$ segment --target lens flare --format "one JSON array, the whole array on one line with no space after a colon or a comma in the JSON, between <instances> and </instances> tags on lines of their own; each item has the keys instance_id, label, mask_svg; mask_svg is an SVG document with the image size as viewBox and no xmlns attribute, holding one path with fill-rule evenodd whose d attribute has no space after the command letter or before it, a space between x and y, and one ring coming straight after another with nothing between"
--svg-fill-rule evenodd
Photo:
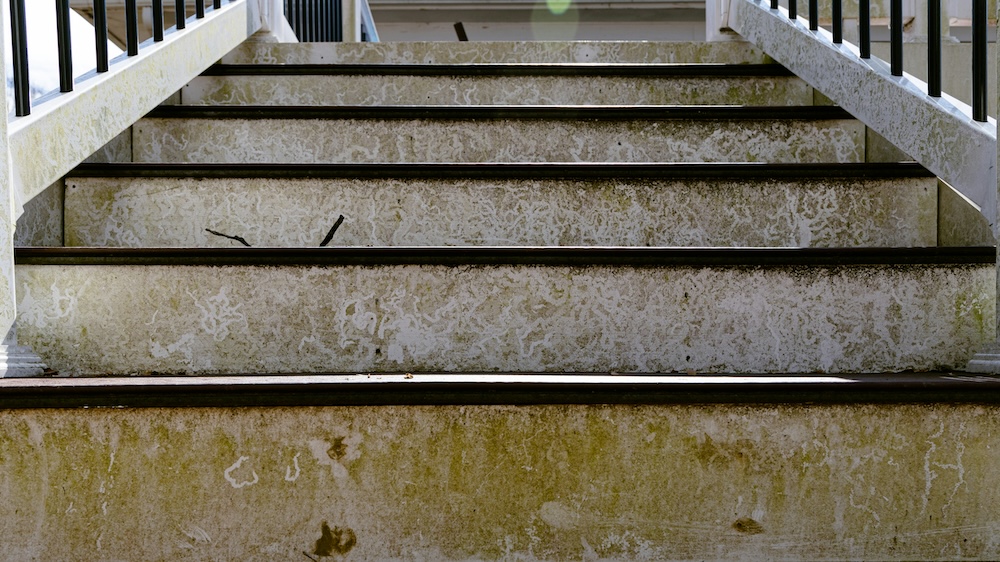
<instances>
[{"instance_id":1,"label":"lens flare","mask_svg":"<svg viewBox=\"0 0 1000 562\"><path fill-rule=\"evenodd\" d=\"M561 15L565 13L570 7L572 0L546 0L547 7L552 14L557 15Z\"/></svg>"}]
</instances>

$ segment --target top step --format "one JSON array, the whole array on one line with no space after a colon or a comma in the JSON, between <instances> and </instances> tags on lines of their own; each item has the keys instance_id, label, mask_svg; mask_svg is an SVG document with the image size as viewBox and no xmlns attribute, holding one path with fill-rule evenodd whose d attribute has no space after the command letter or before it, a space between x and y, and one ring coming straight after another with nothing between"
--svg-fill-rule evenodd
<instances>
[{"instance_id":1,"label":"top step","mask_svg":"<svg viewBox=\"0 0 1000 562\"><path fill-rule=\"evenodd\" d=\"M223 58L224 64L460 64L483 63L648 63L666 64L691 63L736 64L763 64L774 62L761 51L746 43L702 42L656 42L569 41L565 42L398 42L376 43L301 43L293 44L245 42Z\"/></svg>"}]
</instances>

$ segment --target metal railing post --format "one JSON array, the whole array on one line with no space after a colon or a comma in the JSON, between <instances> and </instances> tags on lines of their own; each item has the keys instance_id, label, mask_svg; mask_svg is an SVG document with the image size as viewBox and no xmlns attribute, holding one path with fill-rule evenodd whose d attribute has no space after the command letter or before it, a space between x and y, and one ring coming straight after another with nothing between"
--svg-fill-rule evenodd
<instances>
[{"instance_id":1,"label":"metal railing post","mask_svg":"<svg viewBox=\"0 0 1000 562\"><path fill-rule=\"evenodd\" d=\"M179 30L186 28L186 0L175 0L175 28Z\"/></svg>"},{"instance_id":2,"label":"metal railing post","mask_svg":"<svg viewBox=\"0 0 1000 562\"><path fill-rule=\"evenodd\" d=\"M152 29L154 42L159 42L164 40L164 11L163 0L152 0L152 10L153 20Z\"/></svg>"},{"instance_id":3,"label":"metal railing post","mask_svg":"<svg viewBox=\"0 0 1000 562\"><path fill-rule=\"evenodd\" d=\"M870 24L870 0L859 0L859 43L860 57L863 59L869 59L871 55Z\"/></svg>"},{"instance_id":4,"label":"metal railing post","mask_svg":"<svg viewBox=\"0 0 1000 562\"><path fill-rule=\"evenodd\" d=\"M139 51L138 28L138 12L136 0L126 0L125 6L126 20L127 52L128 56L137 56Z\"/></svg>"},{"instance_id":5,"label":"metal railing post","mask_svg":"<svg viewBox=\"0 0 1000 562\"><path fill-rule=\"evenodd\" d=\"M841 44L843 40L843 27L842 4L842 0L832 0L832 28L833 42L836 44Z\"/></svg>"},{"instance_id":6,"label":"metal railing post","mask_svg":"<svg viewBox=\"0 0 1000 562\"><path fill-rule=\"evenodd\" d=\"M73 82L72 49L70 25L70 7L69 0L56 0L57 36L59 65L60 87L60 92L69 92L73 90Z\"/></svg>"},{"instance_id":7,"label":"metal railing post","mask_svg":"<svg viewBox=\"0 0 1000 562\"><path fill-rule=\"evenodd\" d=\"M890 13L890 41L891 59L890 63L892 76L903 76L903 29L902 0L891 0Z\"/></svg>"},{"instance_id":8,"label":"metal railing post","mask_svg":"<svg viewBox=\"0 0 1000 562\"><path fill-rule=\"evenodd\" d=\"M941 0L928 0L928 81L928 94L933 97L941 97L941 90L942 67L941 62L942 53L941 4Z\"/></svg>"},{"instance_id":9,"label":"metal railing post","mask_svg":"<svg viewBox=\"0 0 1000 562\"><path fill-rule=\"evenodd\" d=\"M987 112L987 95L988 91L987 80L987 27L988 23L987 12L987 0L973 0L973 41L972 64L973 89L972 102L973 117L975 121L984 122L988 121Z\"/></svg>"},{"instance_id":10,"label":"metal railing post","mask_svg":"<svg viewBox=\"0 0 1000 562\"><path fill-rule=\"evenodd\" d=\"M26 18L24 0L11 0L10 4L11 14L11 36L13 53L15 104L15 115L20 116L29 115L31 106L28 62Z\"/></svg>"},{"instance_id":11,"label":"metal railing post","mask_svg":"<svg viewBox=\"0 0 1000 562\"><path fill-rule=\"evenodd\" d=\"M107 19L106 4L105 0L94 0L94 19L96 48L97 66L97 72L107 72L109 67L108 48L108 38Z\"/></svg>"}]
</instances>

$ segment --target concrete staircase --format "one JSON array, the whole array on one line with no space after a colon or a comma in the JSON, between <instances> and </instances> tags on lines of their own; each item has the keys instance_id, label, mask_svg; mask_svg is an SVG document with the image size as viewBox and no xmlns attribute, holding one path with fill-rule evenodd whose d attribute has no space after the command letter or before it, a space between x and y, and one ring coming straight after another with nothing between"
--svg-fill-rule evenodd
<instances>
[{"instance_id":1,"label":"concrete staircase","mask_svg":"<svg viewBox=\"0 0 1000 562\"><path fill-rule=\"evenodd\" d=\"M18 226L18 336L63 375L184 375L3 380L0 407L0 560L464 560L867 559L998 558L999 382L949 372L899 373L960 366L994 335L994 255L974 210L851 118L743 44L574 43L285 45L247 43L30 205Z\"/></svg>"},{"instance_id":2,"label":"concrete staircase","mask_svg":"<svg viewBox=\"0 0 1000 562\"><path fill-rule=\"evenodd\" d=\"M939 247L939 192L936 180L914 164L875 161L892 152L841 109L813 104L813 90L779 67L724 46L664 45L631 55L602 44L564 44L544 53L491 52L495 62L480 63L481 51L430 47L419 55L393 47L306 46L287 56L288 45L247 47L184 88L179 97L138 122L104 162L82 166L65 180L63 248L23 249L19 254L20 336L63 374L411 372L629 372L654 373L886 372L959 367L992 335L991 250Z\"/></svg>"}]
</instances>

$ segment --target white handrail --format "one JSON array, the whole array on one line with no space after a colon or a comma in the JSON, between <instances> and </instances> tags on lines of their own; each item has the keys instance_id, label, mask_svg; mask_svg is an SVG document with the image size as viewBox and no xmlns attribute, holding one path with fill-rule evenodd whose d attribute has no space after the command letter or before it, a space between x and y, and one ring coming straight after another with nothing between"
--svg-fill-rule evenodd
<instances>
[{"instance_id":1,"label":"white handrail","mask_svg":"<svg viewBox=\"0 0 1000 562\"><path fill-rule=\"evenodd\" d=\"M985 123L973 122L971 107L948 95L936 98L928 96L923 82L909 75L893 76L885 62L876 58L862 59L856 47L847 43L835 44L830 34L822 29L811 31L804 20L794 21L788 19L786 9L770 10L769 3L756 0L726 0L729 27L787 68L948 183L978 206L992 227L995 236L1000 233L997 217L997 141L996 120L991 118Z\"/></svg>"}]
</instances>

